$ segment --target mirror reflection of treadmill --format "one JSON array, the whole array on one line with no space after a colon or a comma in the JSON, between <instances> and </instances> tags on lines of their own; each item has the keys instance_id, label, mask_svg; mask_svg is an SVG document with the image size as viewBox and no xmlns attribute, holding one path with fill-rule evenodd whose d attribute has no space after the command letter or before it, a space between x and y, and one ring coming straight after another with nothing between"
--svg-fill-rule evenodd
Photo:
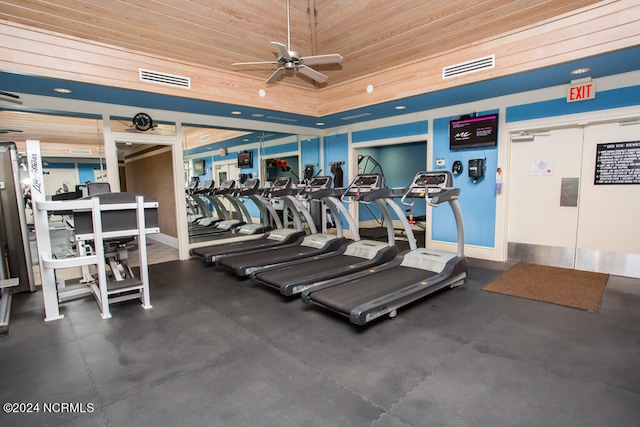
<instances>
[{"instance_id":1,"label":"mirror reflection of treadmill","mask_svg":"<svg viewBox=\"0 0 640 427\"><path fill-rule=\"evenodd\" d=\"M255 239L195 248L190 251L191 255L201 257L206 263L215 264L219 259L240 253L244 254L255 253L278 246L293 245L299 244L306 233L303 227L302 208L296 201L295 196L301 190L292 186L292 179L288 177L282 177L274 181L271 187L265 190L264 196L270 199L278 199L282 201L289 211L293 214L294 228L279 228L268 232ZM326 181L317 181L308 185L326 186ZM305 222L310 223L310 219L306 218Z\"/></svg>"},{"instance_id":2,"label":"mirror reflection of treadmill","mask_svg":"<svg viewBox=\"0 0 640 427\"><path fill-rule=\"evenodd\" d=\"M458 199L461 190L453 187L453 180L450 172L418 172L402 199L403 203L412 198L427 198L431 205L436 206L446 202L450 206L455 219L457 232L457 253L430 249L420 248L401 253L394 260L369 270L337 278L307 289L302 294L303 303L317 305L348 317L353 324L362 325L383 316L396 317L398 309L446 287L454 287L463 284L467 274L467 263L464 253L464 227Z\"/></svg>"},{"instance_id":3,"label":"mirror reflection of treadmill","mask_svg":"<svg viewBox=\"0 0 640 427\"><path fill-rule=\"evenodd\" d=\"M280 246L255 254L251 253L245 254L234 254L218 260L217 265L232 271L237 275L243 277L255 272L286 263L297 262L309 257L318 256L335 251L348 241L343 235L343 229L341 221L336 221L336 234L324 232L308 234L297 244L290 246ZM319 188L309 184L300 195L308 200L325 200L335 219L348 214L348 211L336 197L340 197L345 189L328 188L324 187ZM330 183L325 178L324 183Z\"/></svg>"},{"instance_id":4,"label":"mirror reflection of treadmill","mask_svg":"<svg viewBox=\"0 0 640 427\"><path fill-rule=\"evenodd\" d=\"M191 240L199 238L205 240L221 239L231 237L235 232L238 227L252 223L250 214L241 199L243 196L249 196L257 191L259 186L259 180L251 178L246 180L240 187L229 186L228 188L221 188L215 194L222 197L230 203L234 212L229 211L228 215L222 220L214 222L208 226L196 228L191 225L190 232L190 236ZM257 228L253 231L257 233L266 231L262 228Z\"/></svg>"}]
</instances>

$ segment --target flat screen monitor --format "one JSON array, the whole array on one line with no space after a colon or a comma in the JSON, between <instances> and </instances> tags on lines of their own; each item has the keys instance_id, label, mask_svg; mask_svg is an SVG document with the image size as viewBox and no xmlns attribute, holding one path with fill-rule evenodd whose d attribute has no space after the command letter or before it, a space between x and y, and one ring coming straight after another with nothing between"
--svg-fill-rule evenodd
<instances>
[{"instance_id":1,"label":"flat screen monitor","mask_svg":"<svg viewBox=\"0 0 640 427\"><path fill-rule=\"evenodd\" d=\"M251 151L244 151L242 152L238 152L237 162L237 166L240 168L253 168L252 153Z\"/></svg>"},{"instance_id":2,"label":"flat screen monitor","mask_svg":"<svg viewBox=\"0 0 640 427\"><path fill-rule=\"evenodd\" d=\"M492 147L497 145L498 118L498 114L491 114L489 115L463 118L451 120L449 129L450 135L450 150L455 150L468 148L487 147Z\"/></svg>"},{"instance_id":3,"label":"flat screen monitor","mask_svg":"<svg viewBox=\"0 0 640 427\"><path fill-rule=\"evenodd\" d=\"M205 172L205 160L193 160L193 164L194 174L197 175L203 175Z\"/></svg>"}]
</instances>

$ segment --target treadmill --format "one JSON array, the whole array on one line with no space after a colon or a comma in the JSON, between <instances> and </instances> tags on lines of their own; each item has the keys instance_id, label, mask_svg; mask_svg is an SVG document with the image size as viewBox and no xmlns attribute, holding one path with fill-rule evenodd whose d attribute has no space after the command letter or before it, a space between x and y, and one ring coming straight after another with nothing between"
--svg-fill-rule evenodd
<instances>
[{"instance_id":1,"label":"treadmill","mask_svg":"<svg viewBox=\"0 0 640 427\"><path fill-rule=\"evenodd\" d=\"M215 195L216 190L215 186L215 182L212 180L204 183L203 186L203 191L197 193L198 195L205 198L209 204L213 207L213 211L209 210L206 216L196 221L196 225L207 227L229 218L229 213L217 195Z\"/></svg>"},{"instance_id":2,"label":"treadmill","mask_svg":"<svg viewBox=\"0 0 640 427\"><path fill-rule=\"evenodd\" d=\"M209 180L204 182L199 188L191 192L191 196L199 208L198 210L204 215L192 222L192 230L197 228L210 226L226 218L226 210L217 198L213 199L208 194L215 190L215 184L213 180ZM212 204L214 211L209 208L208 203ZM206 202L203 197L207 199Z\"/></svg>"},{"instance_id":3,"label":"treadmill","mask_svg":"<svg viewBox=\"0 0 640 427\"><path fill-rule=\"evenodd\" d=\"M302 294L303 303L317 305L348 317L352 323L360 326L383 316L396 317L398 309L445 287L455 287L463 284L467 275L467 261L464 255L464 227L458 199L461 190L453 187L453 179L451 173L447 171L418 172L402 198L403 204L408 204L407 199L427 198L429 205L436 207L444 203L448 203L454 216L457 230L457 253L423 248L411 249L398 255L394 260L374 268L334 279L305 290Z\"/></svg>"},{"instance_id":4,"label":"treadmill","mask_svg":"<svg viewBox=\"0 0 640 427\"><path fill-rule=\"evenodd\" d=\"M232 219L231 214L221 201L220 197L230 200L230 204L235 207L230 199L230 195L235 189L235 180L225 180L216 188L208 188L203 191L196 189L191 192L190 196L193 200L200 199L200 195L205 195L209 199L216 209L220 208L218 221L209 217L205 214L201 214L199 218L194 218L189 221L188 227L189 237L195 237L202 236L212 232L217 224L224 220L228 220ZM207 206L203 199L198 204L200 212L203 212L202 206ZM208 183L213 183L213 181L207 181L203 187ZM201 224L199 223L206 220ZM214 198L216 201L214 204Z\"/></svg>"},{"instance_id":5,"label":"treadmill","mask_svg":"<svg viewBox=\"0 0 640 427\"><path fill-rule=\"evenodd\" d=\"M323 256L307 258L300 263L279 265L268 269L251 273L251 279L253 283L265 285L279 290L282 295L287 296L296 295L320 282L373 267L391 260L399 253L395 241L395 232L392 218L387 206L395 205L394 210L399 217L406 218L402 210L391 197L401 197L406 189L385 189L384 179L381 174L359 174L352 182L340 198L342 202L353 201L359 203L367 203L374 202L381 211L387 226L388 243L371 240L359 240L346 243L337 250Z\"/></svg>"},{"instance_id":6,"label":"treadmill","mask_svg":"<svg viewBox=\"0 0 640 427\"><path fill-rule=\"evenodd\" d=\"M239 187L231 187L218 193L231 203L235 211L235 214L229 214L230 218L218 222L211 227L206 227L202 234L208 238L226 238L235 233L237 228L246 224L251 224L251 217L246 207L240 198L246 196L257 194L257 190L259 186L259 179L249 178ZM264 232L264 225L254 229L253 233ZM197 237L198 234L190 233L190 237Z\"/></svg>"},{"instance_id":7,"label":"treadmill","mask_svg":"<svg viewBox=\"0 0 640 427\"><path fill-rule=\"evenodd\" d=\"M306 236L298 244L274 247L257 253L246 253L230 255L217 260L217 265L230 270L240 277L245 277L254 272L285 263L298 263L307 258L320 256L337 250L348 241L343 234L344 227L340 218L346 218L350 229L354 231L355 240L359 240L356 225L343 204L339 198L345 190L344 188L330 188L323 185L322 187L312 186L305 187L300 196L308 201L319 200L324 202L336 220L336 234L328 233L324 230L320 233L314 233ZM324 177L322 181L327 182L329 177Z\"/></svg>"},{"instance_id":8,"label":"treadmill","mask_svg":"<svg viewBox=\"0 0 640 427\"><path fill-rule=\"evenodd\" d=\"M215 264L221 258L241 253L245 254L254 253L278 246L299 244L306 235L301 216L302 215L312 234L316 232L316 228L308 212L294 196L301 190L292 186L292 179L288 177L283 177L275 180L272 186L264 191L264 196L269 199L265 202L270 204L269 200L277 198L283 201L286 208L284 215L287 215L287 210L292 211L294 222L294 228L282 228L281 223L278 229L272 230L256 239L233 242L191 249L190 254L201 257L207 264ZM317 177L307 185L311 188L329 188L331 184L331 177Z\"/></svg>"}]
</instances>

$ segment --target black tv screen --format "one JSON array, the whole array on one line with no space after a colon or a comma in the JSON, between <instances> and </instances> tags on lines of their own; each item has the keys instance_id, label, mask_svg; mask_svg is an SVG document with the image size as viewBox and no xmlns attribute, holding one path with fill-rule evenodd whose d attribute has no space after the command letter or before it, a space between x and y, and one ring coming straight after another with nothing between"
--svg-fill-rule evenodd
<instances>
[{"instance_id":1,"label":"black tv screen","mask_svg":"<svg viewBox=\"0 0 640 427\"><path fill-rule=\"evenodd\" d=\"M242 152L238 152L237 162L237 166L240 168L253 168L252 153L251 151L244 151Z\"/></svg>"},{"instance_id":2,"label":"black tv screen","mask_svg":"<svg viewBox=\"0 0 640 427\"><path fill-rule=\"evenodd\" d=\"M205 160L193 160L193 163L194 175L203 175L205 172Z\"/></svg>"},{"instance_id":3,"label":"black tv screen","mask_svg":"<svg viewBox=\"0 0 640 427\"><path fill-rule=\"evenodd\" d=\"M450 121L450 150L455 150L459 149L497 146L498 114L492 114L490 115L462 118Z\"/></svg>"}]
</instances>

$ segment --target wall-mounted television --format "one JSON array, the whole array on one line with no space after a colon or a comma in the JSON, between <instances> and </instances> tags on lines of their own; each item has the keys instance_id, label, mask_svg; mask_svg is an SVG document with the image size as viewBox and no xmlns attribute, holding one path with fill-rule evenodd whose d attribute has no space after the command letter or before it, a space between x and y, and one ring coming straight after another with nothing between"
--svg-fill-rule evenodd
<instances>
[{"instance_id":1,"label":"wall-mounted television","mask_svg":"<svg viewBox=\"0 0 640 427\"><path fill-rule=\"evenodd\" d=\"M194 175L201 175L205 174L205 160L193 160L193 165Z\"/></svg>"},{"instance_id":2,"label":"wall-mounted television","mask_svg":"<svg viewBox=\"0 0 640 427\"><path fill-rule=\"evenodd\" d=\"M252 152L250 151L241 151L243 152L238 152L237 159L237 166L240 168L252 168L253 166Z\"/></svg>"},{"instance_id":3,"label":"wall-mounted television","mask_svg":"<svg viewBox=\"0 0 640 427\"><path fill-rule=\"evenodd\" d=\"M449 126L450 146L450 150L483 147L492 147L497 145L498 118L498 114L491 114L487 115L471 117L469 116L451 120Z\"/></svg>"}]
</instances>

